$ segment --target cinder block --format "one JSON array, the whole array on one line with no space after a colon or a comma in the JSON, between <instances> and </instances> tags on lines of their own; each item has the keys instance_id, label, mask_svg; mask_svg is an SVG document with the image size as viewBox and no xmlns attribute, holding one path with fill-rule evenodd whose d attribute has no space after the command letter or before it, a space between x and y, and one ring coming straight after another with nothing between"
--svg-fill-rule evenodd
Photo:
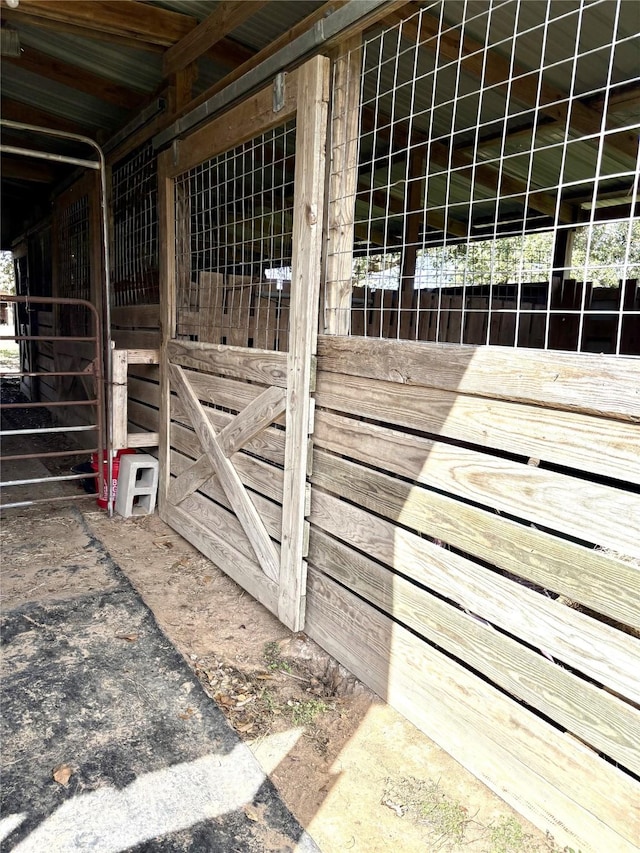
<instances>
[{"instance_id":1,"label":"cinder block","mask_svg":"<svg viewBox=\"0 0 640 853\"><path fill-rule=\"evenodd\" d=\"M158 482L158 460L149 454L133 454L121 456L115 507L117 513L125 517L149 514L154 511L156 502Z\"/></svg>"}]
</instances>

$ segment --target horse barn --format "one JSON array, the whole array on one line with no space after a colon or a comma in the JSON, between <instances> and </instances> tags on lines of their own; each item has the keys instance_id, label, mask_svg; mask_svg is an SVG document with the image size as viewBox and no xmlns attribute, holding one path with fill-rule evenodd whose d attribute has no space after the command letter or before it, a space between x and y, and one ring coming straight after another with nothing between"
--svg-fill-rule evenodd
<instances>
[{"instance_id":1,"label":"horse barn","mask_svg":"<svg viewBox=\"0 0 640 853\"><path fill-rule=\"evenodd\" d=\"M12 251L16 273L15 306L21 400L48 412L48 454L107 450L92 476L110 482L126 448L157 459L159 516L290 628L311 638L533 824L581 853L637 851L640 835L640 23L638 4L622 0L386 0L249 0L245 2L2 0L2 249ZM7 485L3 516L41 496L43 483L20 474ZM13 451L14 427L2 439L14 466L31 451ZM104 486L108 514L115 502Z\"/></svg>"}]
</instances>

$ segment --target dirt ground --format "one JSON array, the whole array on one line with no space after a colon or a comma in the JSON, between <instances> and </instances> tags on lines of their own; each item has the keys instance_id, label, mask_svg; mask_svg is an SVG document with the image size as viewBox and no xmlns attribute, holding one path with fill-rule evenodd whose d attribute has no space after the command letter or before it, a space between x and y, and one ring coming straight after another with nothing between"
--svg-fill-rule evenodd
<instances>
[{"instance_id":1,"label":"dirt ground","mask_svg":"<svg viewBox=\"0 0 640 853\"><path fill-rule=\"evenodd\" d=\"M293 635L267 611L154 515L130 519L110 518L89 499L80 504L87 527L111 555L155 616L158 625L187 661L210 697L221 707L231 725L247 743L278 790L287 806L325 853L404 851L471 851L475 853L558 853L560 847L526 822L443 751L361 685L303 634ZM52 511L43 525L44 508L8 511L2 523L5 553L12 552L11 564L3 561L3 608L17 607L25 597L44 599L90 592L97 576L85 566L83 547L68 535L64 509Z\"/></svg>"}]
</instances>

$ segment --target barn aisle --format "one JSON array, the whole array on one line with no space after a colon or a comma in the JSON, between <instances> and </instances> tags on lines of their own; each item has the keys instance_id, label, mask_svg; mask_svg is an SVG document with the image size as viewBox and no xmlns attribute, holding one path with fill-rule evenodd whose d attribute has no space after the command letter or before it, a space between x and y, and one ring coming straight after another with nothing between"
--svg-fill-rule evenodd
<instances>
[{"instance_id":1,"label":"barn aisle","mask_svg":"<svg viewBox=\"0 0 640 853\"><path fill-rule=\"evenodd\" d=\"M16 512L3 521L2 794L1 849L25 851L143 851L317 850L314 844L284 806L247 746L242 743L176 650L100 540L93 535L78 508L60 505L48 513L37 507Z\"/></svg>"}]
</instances>

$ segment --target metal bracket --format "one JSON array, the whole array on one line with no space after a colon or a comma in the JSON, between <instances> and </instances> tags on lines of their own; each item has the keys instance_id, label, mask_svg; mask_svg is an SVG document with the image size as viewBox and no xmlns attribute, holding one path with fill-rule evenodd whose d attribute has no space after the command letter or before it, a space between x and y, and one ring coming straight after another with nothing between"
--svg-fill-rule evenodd
<instances>
[{"instance_id":1,"label":"metal bracket","mask_svg":"<svg viewBox=\"0 0 640 853\"><path fill-rule=\"evenodd\" d=\"M274 79L273 88L273 112L276 113L282 110L285 104L285 72L279 72Z\"/></svg>"}]
</instances>

